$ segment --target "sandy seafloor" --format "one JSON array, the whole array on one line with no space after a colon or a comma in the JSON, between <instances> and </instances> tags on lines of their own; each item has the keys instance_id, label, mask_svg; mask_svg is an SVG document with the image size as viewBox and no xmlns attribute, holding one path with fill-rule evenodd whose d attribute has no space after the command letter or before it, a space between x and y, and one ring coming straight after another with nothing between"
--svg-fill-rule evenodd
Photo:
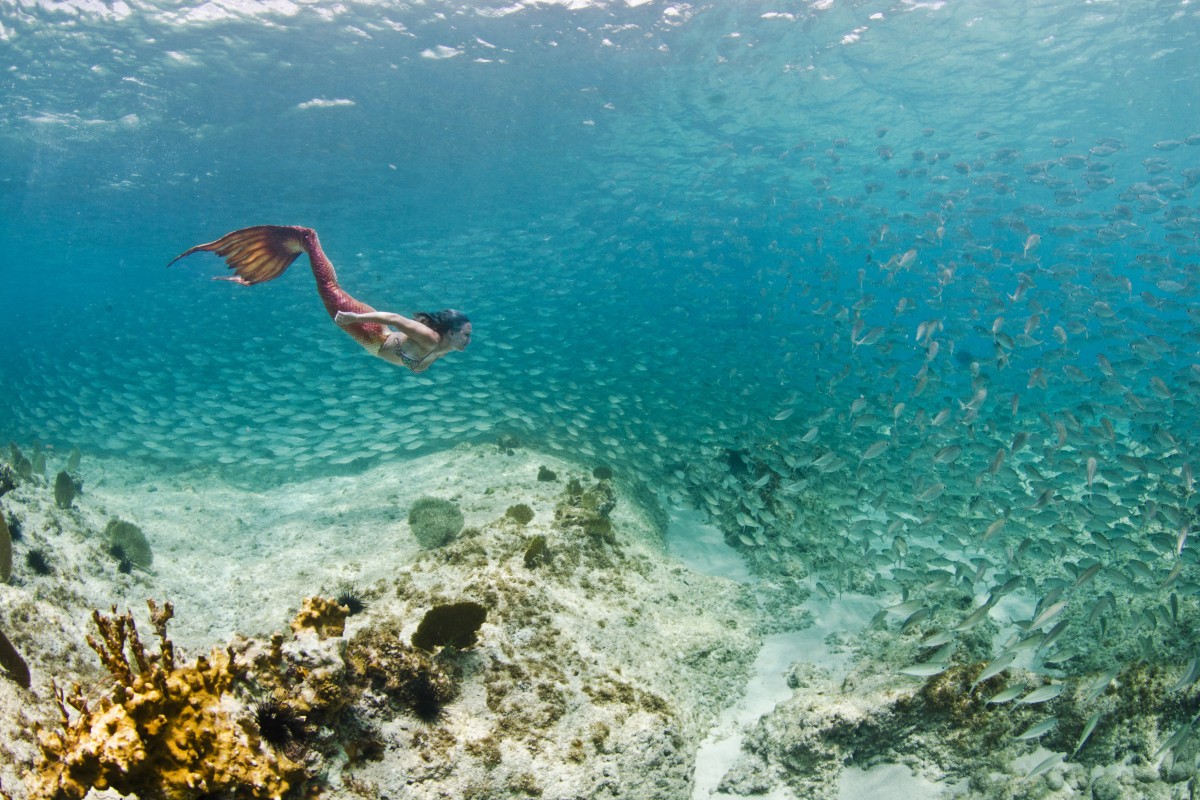
<instances>
[{"instance_id":1,"label":"sandy seafloor","mask_svg":"<svg viewBox=\"0 0 1200 800\"><path fill-rule=\"evenodd\" d=\"M506 450L494 445L470 445L356 474L299 481L261 492L238 488L202 471L173 472L85 456L78 472L85 486L70 510L56 509L51 476L23 481L0 501L7 516L22 521L13 579L0 588L0 623L33 672L31 691L0 679L0 792L12 798L31 798L24 781L40 761L34 731L60 726L50 687L78 681L93 698L107 690L104 673L86 641L92 609L131 609L152 648L146 598L175 604L169 631L183 663L235 639L261 642L282 631L296 656L336 665L357 633L392 625L407 638L432 603L475 599L491 606L477 646L454 656L462 673L462 691L433 726L400 712L362 711L384 744L381 757L349 765L330 733L323 754L308 761L321 797L436 798L462 797L627 798L916 798L975 796L962 780L944 780L918 758L888 759L792 758L810 729L873 715L920 682L861 662L861 652L844 646L880 608L879 599L858 596L793 601L756 578L716 530L690 509L662 510L646 491L634 492L616 475L611 541L583 541L555 516L570 477L594 487L591 467L520 448ZM346 583L361 589L368 610L347 620L344 636L325 639L288 629L305 597L332 595ZM464 513L466 529L454 542L425 552L408 529L408 506L421 495L453 500ZM154 549L153 568L122 575L99 533L113 516L140 525ZM1084 797L1096 774L1065 779L1057 767L1038 796ZM536 570L524 567L523 550L537 534L546 536L552 560ZM34 576L23 560L33 546L47 552L54 574ZM1035 750L1014 761L1008 781L1015 784L1049 752ZM528 503L535 518L524 527L504 517L508 507ZM254 692L236 688L228 713L245 716ZM556 481L537 480L542 466L556 472ZM846 691L852 672L862 692Z\"/></svg>"}]
</instances>

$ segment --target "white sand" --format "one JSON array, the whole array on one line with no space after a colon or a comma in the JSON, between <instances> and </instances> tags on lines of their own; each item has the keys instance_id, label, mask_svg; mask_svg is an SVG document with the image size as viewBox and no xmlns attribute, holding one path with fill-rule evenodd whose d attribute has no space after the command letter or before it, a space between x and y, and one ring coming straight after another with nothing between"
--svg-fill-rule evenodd
<instances>
[{"instance_id":1,"label":"white sand","mask_svg":"<svg viewBox=\"0 0 1200 800\"><path fill-rule=\"evenodd\" d=\"M906 766L894 764L882 764L866 770L855 767L848 767L841 774L838 788L840 800L863 800L867 798L878 800L943 800L965 794L967 787L963 785L953 786L929 781L915 774Z\"/></svg>"},{"instance_id":2,"label":"white sand","mask_svg":"<svg viewBox=\"0 0 1200 800\"><path fill-rule=\"evenodd\" d=\"M850 654L829 646L826 640L831 634L855 633L866 625L879 608L876 599L861 595L846 594L831 603L811 599L807 605L813 613L816 624L804 630L767 636L757 656L742 698L737 704L726 709L699 749L692 800L729 800L737 796L716 791L721 780L741 755L746 730L793 693L786 681L788 669L799 660L814 663L836 676L848 673L853 663ZM704 522L699 511L674 510L668 530L668 550L694 570L754 585L754 579L737 551L726 545L719 529ZM793 793L778 783L769 793L755 796L768 800L791 800Z\"/></svg>"}]
</instances>

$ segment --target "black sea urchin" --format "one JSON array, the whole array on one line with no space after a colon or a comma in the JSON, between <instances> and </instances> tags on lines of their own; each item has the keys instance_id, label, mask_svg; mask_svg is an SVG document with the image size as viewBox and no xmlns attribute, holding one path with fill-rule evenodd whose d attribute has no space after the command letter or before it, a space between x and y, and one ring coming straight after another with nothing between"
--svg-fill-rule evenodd
<instances>
[{"instance_id":1,"label":"black sea urchin","mask_svg":"<svg viewBox=\"0 0 1200 800\"><path fill-rule=\"evenodd\" d=\"M453 698L454 688L449 682L422 669L412 676L408 686L408 704L410 709L417 718L428 724L438 723L443 717L447 703Z\"/></svg>"},{"instance_id":2,"label":"black sea urchin","mask_svg":"<svg viewBox=\"0 0 1200 800\"><path fill-rule=\"evenodd\" d=\"M43 576L52 574L53 570L46 554L42 549L34 549L27 552L25 560L27 565L35 574Z\"/></svg>"},{"instance_id":3,"label":"black sea urchin","mask_svg":"<svg viewBox=\"0 0 1200 800\"><path fill-rule=\"evenodd\" d=\"M356 588L351 586L347 586L340 589L335 599L338 605L346 607L350 616L362 613L366 607L366 603L362 596L361 592Z\"/></svg>"},{"instance_id":4,"label":"black sea urchin","mask_svg":"<svg viewBox=\"0 0 1200 800\"><path fill-rule=\"evenodd\" d=\"M118 561L118 571L124 574L130 574L134 566L124 547L119 543L114 542L110 546L108 552L112 556Z\"/></svg>"},{"instance_id":5,"label":"black sea urchin","mask_svg":"<svg viewBox=\"0 0 1200 800\"><path fill-rule=\"evenodd\" d=\"M296 744L302 744L305 738L305 721L288 706L273 698L266 698L253 704L251 710L262 739L277 749L284 749Z\"/></svg>"}]
</instances>

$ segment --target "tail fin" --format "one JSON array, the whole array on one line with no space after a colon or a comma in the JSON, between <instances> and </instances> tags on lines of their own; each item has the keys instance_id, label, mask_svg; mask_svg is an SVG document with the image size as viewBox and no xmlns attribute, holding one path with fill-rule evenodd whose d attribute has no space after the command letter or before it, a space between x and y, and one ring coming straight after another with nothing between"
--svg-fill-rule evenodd
<instances>
[{"instance_id":1,"label":"tail fin","mask_svg":"<svg viewBox=\"0 0 1200 800\"><path fill-rule=\"evenodd\" d=\"M223 258L229 267L235 271L236 276L216 278L246 285L251 285L271 280L282 274L300 254L305 251L302 236L305 229L293 226L262 225L236 230L212 242L192 247L169 262L168 266L185 257L199 251L210 251Z\"/></svg>"}]
</instances>

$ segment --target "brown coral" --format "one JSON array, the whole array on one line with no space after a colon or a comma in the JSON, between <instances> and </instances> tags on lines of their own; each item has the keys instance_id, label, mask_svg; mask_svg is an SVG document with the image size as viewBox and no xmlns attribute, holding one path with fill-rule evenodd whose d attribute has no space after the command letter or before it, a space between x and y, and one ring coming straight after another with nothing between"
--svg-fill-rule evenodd
<instances>
[{"instance_id":1,"label":"brown coral","mask_svg":"<svg viewBox=\"0 0 1200 800\"><path fill-rule=\"evenodd\" d=\"M28 689L31 684L31 678L29 668L24 660L2 631L0 631L0 668L22 687Z\"/></svg>"},{"instance_id":2,"label":"brown coral","mask_svg":"<svg viewBox=\"0 0 1200 800\"><path fill-rule=\"evenodd\" d=\"M106 616L97 611L92 616L100 636L87 639L116 683L112 692L93 707L77 684L68 691L55 689L64 726L61 732L43 732L38 739L45 758L29 782L33 796L79 800L92 788L108 789L141 797L187 800L221 792L240 798L282 798L300 775L301 767L284 757L253 746L244 729L220 706L244 670L235 663L231 650L213 652L210 658L199 657L192 665L177 666L165 626L174 613L170 602L161 609L148 600L160 647L158 655L146 653L131 614ZM72 723L68 705L77 712Z\"/></svg>"},{"instance_id":3,"label":"brown coral","mask_svg":"<svg viewBox=\"0 0 1200 800\"><path fill-rule=\"evenodd\" d=\"M305 630L314 630L320 638L339 637L344 633L345 620L349 613L349 608L339 604L336 600L317 596L305 598L300 612L291 624L293 631L298 634Z\"/></svg>"},{"instance_id":4,"label":"brown coral","mask_svg":"<svg viewBox=\"0 0 1200 800\"><path fill-rule=\"evenodd\" d=\"M471 600L457 603L438 605L430 609L423 618L412 638L412 645L427 651L432 651L437 647L449 646L458 649L465 649L476 644L479 628L486 619L487 608Z\"/></svg>"},{"instance_id":5,"label":"brown coral","mask_svg":"<svg viewBox=\"0 0 1200 800\"><path fill-rule=\"evenodd\" d=\"M60 471L56 477L54 490L56 505L62 509L70 509L77 492L77 486L68 473L64 471Z\"/></svg>"},{"instance_id":6,"label":"brown coral","mask_svg":"<svg viewBox=\"0 0 1200 800\"><path fill-rule=\"evenodd\" d=\"M11 576L12 570L12 557L13 553L11 533L3 514L3 510L0 510L0 583L7 583Z\"/></svg>"}]
</instances>

